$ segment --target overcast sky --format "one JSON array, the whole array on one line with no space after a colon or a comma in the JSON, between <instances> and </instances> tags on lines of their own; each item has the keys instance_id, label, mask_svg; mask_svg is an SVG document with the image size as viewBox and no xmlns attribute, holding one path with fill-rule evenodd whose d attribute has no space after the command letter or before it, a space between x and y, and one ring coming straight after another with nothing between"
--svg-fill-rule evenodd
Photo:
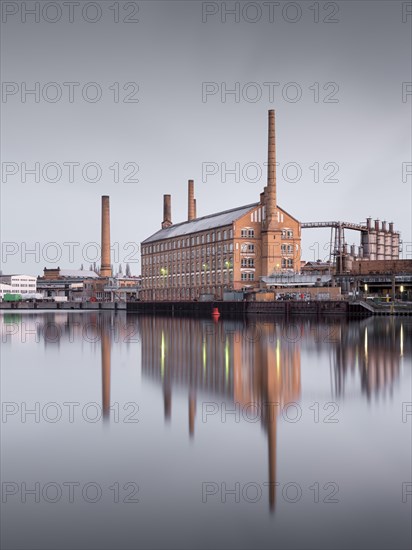
<instances>
[{"instance_id":1,"label":"overcast sky","mask_svg":"<svg viewBox=\"0 0 412 550\"><path fill-rule=\"evenodd\" d=\"M301 222L338 220L361 222L368 216L394 222L404 241L404 257L411 257L411 107L412 103L411 48L412 3L405 2L205 2L195 1L77 2L2 2L1 45L2 114L1 131L1 231L3 272L41 274L44 267L79 268L82 263L87 268L98 253L91 243L100 241L100 195L111 196L111 236L116 250L112 263L130 263L133 274L141 273L137 244L161 227L163 194L172 193L172 218L176 224L187 217L187 179L194 178L198 216L257 201L266 179L267 131L267 109L276 109L278 203ZM303 231L304 259L311 260L327 255L322 250L330 231ZM359 235L347 233L347 242L359 244ZM37 14L24 13L25 8L37 10ZM24 174L25 168L40 172Z\"/></svg>"}]
</instances>

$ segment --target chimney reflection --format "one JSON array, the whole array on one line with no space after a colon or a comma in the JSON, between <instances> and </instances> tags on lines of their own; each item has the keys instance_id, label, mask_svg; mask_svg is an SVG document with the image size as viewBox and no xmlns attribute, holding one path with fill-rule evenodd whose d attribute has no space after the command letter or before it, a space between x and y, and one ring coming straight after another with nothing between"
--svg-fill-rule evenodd
<instances>
[{"instance_id":1,"label":"chimney reflection","mask_svg":"<svg viewBox=\"0 0 412 550\"><path fill-rule=\"evenodd\" d=\"M102 380L102 401L103 419L107 421L110 417L110 389L111 367L111 338L104 323L102 323L100 333L101 331L101 358Z\"/></svg>"},{"instance_id":2,"label":"chimney reflection","mask_svg":"<svg viewBox=\"0 0 412 550\"><path fill-rule=\"evenodd\" d=\"M192 439L194 436L195 426L196 404L196 395L194 391L189 392L189 400L188 404L189 408L189 434Z\"/></svg>"},{"instance_id":3,"label":"chimney reflection","mask_svg":"<svg viewBox=\"0 0 412 550\"><path fill-rule=\"evenodd\" d=\"M276 461L277 443L277 418L283 404L300 399L301 389L300 366L300 344L282 339L279 328L271 322L260 322L247 325L240 321L226 321L216 324L206 321L188 319L139 317L142 339L142 370L144 375L162 381L165 402L165 419L170 418L171 389L173 384L188 388L188 414L189 436L193 439L195 431L196 399L197 391L210 392L221 400L238 404L242 411L249 411L251 416L258 410L262 426L267 435L268 452L269 506L273 512L275 508Z\"/></svg>"}]
</instances>

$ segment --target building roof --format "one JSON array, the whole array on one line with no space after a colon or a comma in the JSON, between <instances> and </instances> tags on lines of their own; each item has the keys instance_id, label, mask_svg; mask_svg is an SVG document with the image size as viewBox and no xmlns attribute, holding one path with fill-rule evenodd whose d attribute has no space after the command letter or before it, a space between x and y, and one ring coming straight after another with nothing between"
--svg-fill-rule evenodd
<instances>
[{"instance_id":1,"label":"building roof","mask_svg":"<svg viewBox=\"0 0 412 550\"><path fill-rule=\"evenodd\" d=\"M6 274L0 273L0 280L1 278L16 277L27 277L36 278L36 276L24 274L16 273L10 274Z\"/></svg>"},{"instance_id":2,"label":"building roof","mask_svg":"<svg viewBox=\"0 0 412 550\"><path fill-rule=\"evenodd\" d=\"M93 271L87 270L74 270L60 269L59 272L59 276L62 277L69 277L88 278L99 278L99 275Z\"/></svg>"},{"instance_id":3,"label":"building roof","mask_svg":"<svg viewBox=\"0 0 412 550\"><path fill-rule=\"evenodd\" d=\"M153 242L160 240L178 237L193 233L207 230L223 226L229 225L255 207L260 203L254 203L248 205L221 212L173 225L165 229L161 229L143 241L142 244Z\"/></svg>"},{"instance_id":4,"label":"building roof","mask_svg":"<svg viewBox=\"0 0 412 550\"><path fill-rule=\"evenodd\" d=\"M146 244L151 242L183 236L189 234L229 225L257 206L261 203L258 202L202 217L194 220L182 222L178 224L174 224L167 228L161 229L143 241L142 244ZM277 204L276 208L296 221L297 220Z\"/></svg>"}]
</instances>

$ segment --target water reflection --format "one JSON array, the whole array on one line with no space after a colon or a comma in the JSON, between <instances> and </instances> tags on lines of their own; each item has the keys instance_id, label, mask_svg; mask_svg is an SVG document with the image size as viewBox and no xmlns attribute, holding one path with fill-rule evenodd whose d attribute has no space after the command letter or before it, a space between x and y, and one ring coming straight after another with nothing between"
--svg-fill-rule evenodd
<instances>
[{"instance_id":1,"label":"water reflection","mask_svg":"<svg viewBox=\"0 0 412 550\"><path fill-rule=\"evenodd\" d=\"M169 421L171 416L172 390L173 385L188 388L188 424L190 437L194 437L197 392L206 392L220 399L240 405L243 411L249 410L251 415L260 412L260 419L268 440L269 496L270 508L274 510L276 471L276 425L279 411L284 404L299 400L301 391L300 364L300 346L293 340L282 337L271 321L246 325L241 321L224 321L217 324L207 321L197 321L190 319L181 319L147 317L139 319L139 326L142 342L142 371L144 375L159 382L163 388L165 420Z\"/></svg>"},{"instance_id":2,"label":"water reflection","mask_svg":"<svg viewBox=\"0 0 412 550\"><path fill-rule=\"evenodd\" d=\"M404 354L410 355L411 349L411 343L410 336L405 342L405 321L393 318L388 319L380 317L375 319L369 319L356 323L350 323L341 327L339 337L334 348L334 353L332 358L334 375L334 390L335 396L342 397L345 393L345 384L350 376L359 373L361 390L368 400L388 395L392 397L394 386L399 379L400 367Z\"/></svg>"},{"instance_id":3,"label":"water reflection","mask_svg":"<svg viewBox=\"0 0 412 550\"><path fill-rule=\"evenodd\" d=\"M202 428L200 407L205 400L239 406L251 416L258 413L258 419L267 439L267 455L270 511L275 509L275 494L278 422L282 422L281 410L289 403L301 401L302 395L302 364L315 368L317 356L327 354L331 368L331 385L326 398L342 400L356 392L369 401L383 397L392 398L394 388L400 378L403 361L411 357L411 325L403 318L381 318L349 321L341 318L336 319L297 318L287 321L274 318L243 321L221 321L217 323L207 320L136 316L123 313L103 312L80 313L74 312L50 312L38 314L4 314L0 316L1 343L6 346L15 341L43 343L45 347L59 346L63 343L80 342L81 346L93 346L101 356L101 398L104 421L110 420L111 378L111 354L113 345L126 346L137 345L141 347L141 365L143 380L156 382L162 390L165 422L172 422L173 392L177 388L186 392L188 417L187 423L188 437L194 441L196 429Z\"/></svg>"},{"instance_id":4,"label":"water reflection","mask_svg":"<svg viewBox=\"0 0 412 550\"><path fill-rule=\"evenodd\" d=\"M273 511L275 507L277 428L280 412L286 404L299 401L301 394L301 350L328 351L332 366L332 395L343 399L348 374L358 373L361 391L369 400L372 394L392 394L393 385L399 378L401 358L411 353L410 340L404 341L404 323L396 319L371 319L349 322L344 319L319 321L314 319L289 322L269 320L249 321L224 321L217 323L187 319L143 317L138 320L142 343L142 372L145 377L154 380L163 387L165 420L170 422L173 386L188 389L189 435L193 437L195 429L196 401L197 392L207 393L226 402L254 408L260 412L260 422L266 433L268 453L269 507Z\"/></svg>"}]
</instances>

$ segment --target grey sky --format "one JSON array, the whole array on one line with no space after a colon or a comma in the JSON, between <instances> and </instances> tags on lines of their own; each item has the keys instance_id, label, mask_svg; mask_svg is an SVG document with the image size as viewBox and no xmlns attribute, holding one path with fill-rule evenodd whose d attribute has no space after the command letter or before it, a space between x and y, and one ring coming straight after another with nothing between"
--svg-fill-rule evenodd
<instances>
[{"instance_id":1,"label":"grey sky","mask_svg":"<svg viewBox=\"0 0 412 550\"><path fill-rule=\"evenodd\" d=\"M411 255L411 192L412 176L401 172L410 170L412 87L405 83L411 82L411 4L407 2L280 2L272 5L272 23L268 3L246 2L226 2L227 9L239 7L239 23L232 14L223 23L222 4L213 2L99 2L101 19L92 24L84 19L97 17L97 8L89 2L75 7L71 24L68 4L54 2L43 14L44 1L39 3L39 23L29 14L25 23L22 2L4 2L1 29L1 79L3 83L1 138L2 184L1 228L3 272L41 273L44 266L74 268L91 263L93 248L82 258L83 244L100 240L100 195L110 194L112 241L119 244L119 254L113 257L114 263L130 261L133 274L140 273L139 255L130 243L138 243L161 227L163 193L172 193L172 221L183 221L187 214L187 179L194 178L198 216L257 201L266 179L267 109L276 109L278 203L301 221L342 220L360 222L368 216L394 222L404 241L404 256ZM21 163L31 168L38 162L41 170L51 161L62 168L62 180L54 183L28 175L25 183L21 181ZM304 259L315 260L314 241L322 247L329 236L329 231L304 231ZM82 166L93 161L101 167L101 180L93 183L82 178ZM39 103L30 95L22 102L22 87L33 88L36 81L40 83ZM82 88L88 82L96 82L103 93L99 102L86 101L81 90L92 99L95 87ZM138 164L137 182L122 181L134 168L122 169L126 162ZM44 245L53 241L62 247L62 257L55 263L49 261L57 251ZM223 182L222 166L233 170L239 162L240 182L231 174ZM238 81L241 95L222 95L223 85L232 90ZM203 82L213 83L214 95L201 96ZM298 163L302 171L299 182L284 181L296 177L291 163ZM5 254L4 243L16 242L18 253ZM65 242L78 242L72 263ZM24 246L32 250L40 242L38 254L24 257ZM70 182L67 162L75 162L74 182ZM73 103L69 101L69 86L64 83L75 82ZM334 183L323 181L337 167ZM62 18L54 24L46 20L56 18L59 4ZM115 163L119 163L119 182L114 182ZM348 234L348 242L358 244L358 236ZM59 101L52 102L56 89L63 93ZM319 182L315 182L315 163L319 163ZM122 102L126 95L139 102ZM122 23L126 16L139 22ZM208 170L218 172L205 177L206 162ZM52 179L55 172L51 166L47 178ZM253 181L261 168L261 180ZM80 9L90 4L83 17ZM114 21L118 5L119 24ZM44 86L54 81L59 87ZM87 177L95 176L92 166ZM115 100L118 82L119 102Z\"/></svg>"}]
</instances>

